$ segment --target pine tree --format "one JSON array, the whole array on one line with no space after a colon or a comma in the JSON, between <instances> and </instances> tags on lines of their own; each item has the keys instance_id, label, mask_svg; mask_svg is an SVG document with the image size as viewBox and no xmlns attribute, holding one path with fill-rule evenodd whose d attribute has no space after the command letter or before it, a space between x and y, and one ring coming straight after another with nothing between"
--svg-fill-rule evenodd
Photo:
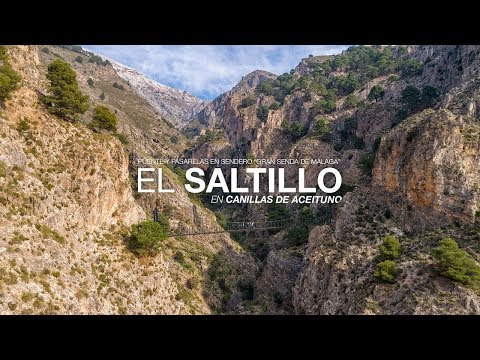
<instances>
[{"instance_id":1,"label":"pine tree","mask_svg":"<svg viewBox=\"0 0 480 360\"><path fill-rule=\"evenodd\" d=\"M8 60L8 55L5 46L0 46L0 102L7 100L10 96L11 92L16 89L21 79L19 75L14 71L10 64Z\"/></svg>"},{"instance_id":2,"label":"pine tree","mask_svg":"<svg viewBox=\"0 0 480 360\"><path fill-rule=\"evenodd\" d=\"M78 119L78 114L84 113L88 108L88 96L82 94L78 86L76 78L76 74L69 64L64 61L57 59L48 66L48 70L47 79L50 80L49 95L44 98L49 112L67 120L74 121Z\"/></svg>"},{"instance_id":3,"label":"pine tree","mask_svg":"<svg viewBox=\"0 0 480 360\"><path fill-rule=\"evenodd\" d=\"M94 108L94 114L93 119L91 124L94 128L106 130L111 131L116 131L117 123L117 119L116 115L109 110L106 106L101 105Z\"/></svg>"}]
</instances>

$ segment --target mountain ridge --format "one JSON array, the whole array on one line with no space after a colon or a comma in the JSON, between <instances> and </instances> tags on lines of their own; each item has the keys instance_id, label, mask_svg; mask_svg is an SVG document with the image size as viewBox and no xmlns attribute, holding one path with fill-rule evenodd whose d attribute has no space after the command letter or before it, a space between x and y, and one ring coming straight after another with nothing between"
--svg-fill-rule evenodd
<instances>
[{"instance_id":1,"label":"mountain ridge","mask_svg":"<svg viewBox=\"0 0 480 360\"><path fill-rule=\"evenodd\" d=\"M162 119L131 83L118 75L112 64L93 61L89 55L51 47L48 51L36 46L9 47L10 62L22 78L22 84L0 108L0 253L0 313L167 313L276 314L480 314L480 254L478 245L480 238L480 46L426 46L358 46L331 57L307 57L292 71L278 76L258 70L245 75L238 84L209 103L189 123L197 132L179 131ZM266 204L210 204L208 194L193 196L185 191L185 168L161 165L166 186L176 190L173 194L135 194L138 157L184 157L188 158L336 158L342 175L341 202L334 206L320 204L300 205L291 203L279 207ZM48 93L47 68L57 58L70 63L81 91L90 97L90 107L106 106L118 116L118 129L129 141L121 143L112 132L91 129L92 109L84 113L75 124L50 114L40 99ZM169 231L195 230L226 223L291 218L291 224L281 230L166 238L162 244L158 257L138 258L124 245L130 226L150 217L156 208L169 219ZM432 250L450 236L464 253L460 268L469 278L464 282L447 275ZM314 183L321 166L305 165L305 183ZM385 253L386 239L400 244L395 254ZM298 166L284 166L286 178L296 179ZM250 185L248 177L241 177L240 187ZM138 87L148 87L150 83L141 78ZM211 167L205 166L206 177L211 176Z\"/></svg>"},{"instance_id":2,"label":"mountain ridge","mask_svg":"<svg viewBox=\"0 0 480 360\"><path fill-rule=\"evenodd\" d=\"M114 69L118 75L129 83L137 92L141 96L146 99L159 114L180 127L192 120L209 102L196 97L190 94L186 91L171 87L157 82L139 71L114 60L110 60Z\"/></svg>"}]
</instances>

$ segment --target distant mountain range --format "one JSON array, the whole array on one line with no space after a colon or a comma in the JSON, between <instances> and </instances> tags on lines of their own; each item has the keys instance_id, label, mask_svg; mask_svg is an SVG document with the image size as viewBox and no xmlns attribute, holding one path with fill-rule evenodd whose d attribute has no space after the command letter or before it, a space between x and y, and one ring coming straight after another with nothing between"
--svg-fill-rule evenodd
<instances>
[{"instance_id":1,"label":"distant mountain range","mask_svg":"<svg viewBox=\"0 0 480 360\"><path fill-rule=\"evenodd\" d=\"M136 90L138 94L146 99L159 114L180 127L194 118L209 102L198 98L185 91L177 89L158 83L139 72L125 65L110 60L115 70L119 76L128 82Z\"/></svg>"}]
</instances>

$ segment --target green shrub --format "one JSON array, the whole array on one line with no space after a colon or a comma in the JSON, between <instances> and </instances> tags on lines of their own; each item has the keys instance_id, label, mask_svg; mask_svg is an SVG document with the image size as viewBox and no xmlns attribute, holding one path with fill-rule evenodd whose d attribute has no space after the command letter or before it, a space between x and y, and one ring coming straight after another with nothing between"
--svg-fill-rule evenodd
<instances>
[{"instance_id":1,"label":"green shrub","mask_svg":"<svg viewBox=\"0 0 480 360\"><path fill-rule=\"evenodd\" d=\"M43 52L48 54L50 52L48 47L43 47L42 50Z\"/></svg>"},{"instance_id":2,"label":"green shrub","mask_svg":"<svg viewBox=\"0 0 480 360\"><path fill-rule=\"evenodd\" d=\"M437 247L432 250L433 257L437 260L442 275L466 285L480 292L480 265L464 250L459 248L458 243L453 239L448 237L441 240L440 241Z\"/></svg>"},{"instance_id":3,"label":"green shrub","mask_svg":"<svg viewBox=\"0 0 480 360\"><path fill-rule=\"evenodd\" d=\"M94 110L94 114L93 119L90 125L95 128L110 131L116 131L117 123L117 119L116 115L112 112L105 106L99 104Z\"/></svg>"},{"instance_id":4,"label":"green shrub","mask_svg":"<svg viewBox=\"0 0 480 360\"><path fill-rule=\"evenodd\" d=\"M312 100L312 94L310 90L308 90L304 93L303 100L304 102L308 102Z\"/></svg>"},{"instance_id":5,"label":"green shrub","mask_svg":"<svg viewBox=\"0 0 480 360\"><path fill-rule=\"evenodd\" d=\"M185 259L185 257L182 251L178 251L174 254L173 259L179 263L179 264L184 265L186 264Z\"/></svg>"},{"instance_id":6,"label":"green shrub","mask_svg":"<svg viewBox=\"0 0 480 360\"><path fill-rule=\"evenodd\" d=\"M284 73L276 78L273 83L274 87L276 88L275 91L275 99L280 102L283 102L284 98L289 94L290 94L295 87L296 84L294 74Z\"/></svg>"},{"instance_id":7,"label":"green shrub","mask_svg":"<svg viewBox=\"0 0 480 360\"><path fill-rule=\"evenodd\" d=\"M21 79L20 75L14 71L9 62L7 51L5 46L0 46L0 103L10 98L11 93L17 88L19 83Z\"/></svg>"},{"instance_id":8,"label":"green shrub","mask_svg":"<svg viewBox=\"0 0 480 360\"><path fill-rule=\"evenodd\" d=\"M133 225L132 228L128 243L131 250L138 255L142 256L149 255L154 255L158 253L161 242L166 238L167 234L167 230L159 223L151 221L145 221L138 224Z\"/></svg>"},{"instance_id":9,"label":"green shrub","mask_svg":"<svg viewBox=\"0 0 480 360\"><path fill-rule=\"evenodd\" d=\"M374 85L371 89L369 94L368 97L369 100L375 100L376 102L381 99L382 99L385 93L385 90L379 85Z\"/></svg>"},{"instance_id":10,"label":"green shrub","mask_svg":"<svg viewBox=\"0 0 480 360\"><path fill-rule=\"evenodd\" d=\"M111 63L107 60L104 61L101 57L93 54L91 54L88 61L91 63L95 63L95 64L104 66L109 64Z\"/></svg>"},{"instance_id":11,"label":"green shrub","mask_svg":"<svg viewBox=\"0 0 480 360\"><path fill-rule=\"evenodd\" d=\"M297 246L306 243L308 240L310 231L316 223L316 218L308 206L304 206L300 211L298 215L297 220L294 225L294 226L290 228L284 238L287 246Z\"/></svg>"},{"instance_id":12,"label":"green shrub","mask_svg":"<svg viewBox=\"0 0 480 360\"><path fill-rule=\"evenodd\" d=\"M179 137L175 135L174 135L170 137L170 142L173 144L178 144L179 140Z\"/></svg>"},{"instance_id":13,"label":"green shrub","mask_svg":"<svg viewBox=\"0 0 480 360\"><path fill-rule=\"evenodd\" d=\"M93 79L89 78L87 81L87 84L91 87L93 87L94 83Z\"/></svg>"},{"instance_id":14,"label":"green shrub","mask_svg":"<svg viewBox=\"0 0 480 360\"><path fill-rule=\"evenodd\" d=\"M333 147L335 151L341 151L343 148L343 144L341 143L335 143Z\"/></svg>"},{"instance_id":15,"label":"green shrub","mask_svg":"<svg viewBox=\"0 0 480 360\"><path fill-rule=\"evenodd\" d=\"M77 56L75 59L75 61L81 64L82 62L83 64L83 58L81 56Z\"/></svg>"},{"instance_id":16,"label":"green shrub","mask_svg":"<svg viewBox=\"0 0 480 360\"><path fill-rule=\"evenodd\" d=\"M390 83L400 80L400 77L398 75L394 74L390 75L388 78L388 82Z\"/></svg>"},{"instance_id":17,"label":"green shrub","mask_svg":"<svg viewBox=\"0 0 480 360\"><path fill-rule=\"evenodd\" d=\"M402 77L408 77L418 75L420 75L423 71L422 65L419 60L415 59L406 59L401 66L401 69Z\"/></svg>"},{"instance_id":18,"label":"green shrub","mask_svg":"<svg viewBox=\"0 0 480 360\"><path fill-rule=\"evenodd\" d=\"M426 85L422 87L422 106L425 107L430 107L432 106L439 100L440 92L437 88L434 87L429 85Z\"/></svg>"},{"instance_id":19,"label":"green shrub","mask_svg":"<svg viewBox=\"0 0 480 360\"><path fill-rule=\"evenodd\" d=\"M280 107L280 103L276 101L274 102L269 106L269 110L278 110Z\"/></svg>"},{"instance_id":20,"label":"green shrub","mask_svg":"<svg viewBox=\"0 0 480 360\"><path fill-rule=\"evenodd\" d=\"M293 141L295 141L302 137L306 135L308 131L308 127L307 126L297 122L296 123L292 123L285 119L282 123L281 128L282 132L289 137Z\"/></svg>"},{"instance_id":21,"label":"green shrub","mask_svg":"<svg viewBox=\"0 0 480 360\"><path fill-rule=\"evenodd\" d=\"M381 141L381 137L380 136L376 138L372 146L372 152L375 153L376 153L380 145Z\"/></svg>"},{"instance_id":22,"label":"green shrub","mask_svg":"<svg viewBox=\"0 0 480 360\"><path fill-rule=\"evenodd\" d=\"M408 85L401 93L401 100L405 103L407 107L407 111L411 112L415 112L433 106L439 99L440 93L438 89L434 87L429 85L425 85L421 90L412 85Z\"/></svg>"},{"instance_id":23,"label":"green shrub","mask_svg":"<svg viewBox=\"0 0 480 360\"><path fill-rule=\"evenodd\" d=\"M386 260L377 264L376 268L374 272L374 277L381 281L390 283L394 283L397 277L401 272L401 271L396 265L394 261L390 260Z\"/></svg>"},{"instance_id":24,"label":"green shrub","mask_svg":"<svg viewBox=\"0 0 480 360\"><path fill-rule=\"evenodd\" d=\"M341 137L344 141L351 137L355 137L357 126L357 122L355 118L354 117L350 117L345 119L343 128L340 132Z\"/></svg>"},{"instance_id":25,"label":"green shrub","mask_svg":"<svg viewBox=\"0 0 480 360\"><path fill-rule=\"evenodd\" d=\"M246 279L241 278L237 283L237 287L241 294L242 300L253 300L254 296L254 284L252 280Z\"/></svg>"},{"instance_id":26,"label":"green shrub","mask_svg":"<svg viewBox=\"0 0 480 360\"><path fill-rule=\"evenodd\" d=\"M299 213L297 222L307 227L311 227L311 226L316 224L316 218L315 216L308 206L304 206L300 211Z\"/></svg>"},{"instance_id":27,"label":"green shrub","mask_svg":"<svg viewBox=\"0 0 480 360\"><path fill-rule=\"evenodd\" d=\"M365 144L363 139L361 137L357 137L355 136L353 140L353 145L355 149L361 149L365 148Z\"/></svg>"},{"instance_id":28,"label":"green shrub","mask_svg":"<svg viewBox=\"0 0 480 360\"><path fill-rule=\"evenodd\" d=\"M118 138L121 143L125 145L128 145L129 142L127 136L125 134L121 133L116 133L115 131L114 135L117 139Z\"/></svg>"},{"instance_id":29,"label":"green shrub","mask_svg":"<svg viewBox=\"0 0 480 360\"><path fill-rule=\"evenodd\" d=\"M375 156L371 154L365 154L363 155L362 155L359 161L359 166L362 171L365 175L371 175L372 170L373 168Z\"/></svg>"},{"instance_id":30,"label":"green shrub","mask_svg":"<svg viewBox=\"0 0 480 360\"><path fill-rule=\"evenodd\" d=\"M358 106L359 101L357 97L353 94L351 94L347 96L345 100L344 105L347 108L354 108Z\"/></svg>"},{"instance_id":31,"label":"green shrub","mask_svg":"<svg viewBox=\"0 0 480 360\"><path fill-rule=\"evenodd\" d=\"M227 227L228 221L228 220L225 214L219 211L216 211L215 214L217 222L221 227L225 229Z\"/></svg>"},{"instance_id":32,"label":"green shrub","mask_svg":"<svg viewBox=\"0 0 480 360\"><path fill-rule=\"evenodd\" d=\"M176 127L172 124L174 123L172 123L166 119L167 118L162 117L162 120L168 127L173 129L174 128Z\"/></svg>"},{"instance_id":33,"label":"green shrub","mask_svg":"<svg viewBox=\"0 0 480 360\"><path fill-rule=\"evenodd\" d=\"M407 142L411 142L413 140L419 135L420 135L420 132L418 128L413 128L413 129L409 131L406 137Z\"/></svg>"},{"instance_id":34,"label":"green shrub","mask_svg":"<svg viewBox=\"0 0 480 360\"><path fill-rule=\"evenodd\" d=\"M268 113L269 111L267 106L265 105L261 105L257 110L257 117L263 122L265 122L266 121L268 117Z\"/></svg>"},{"instance_id":35,"label":"green shrub","mask_svg":"<svg viewBox=\"0 0 480 360\"><path fill-rule=\"evenodd\" d=\"M240 104L241 109L242 108L246 108L251 106L255 104L255 99L251 97L247 97L243 98Z\"/></svg>"},{"instance_id":36,"label":"green shrub","mask_svg":"<svg viewBox=\"0 0 480 360\"><path fill-rule=\"evenodd\" d=\"M69 50L75 52L80 53L80 54L84 52L82 46L78 45L58 45L58 47Z\"/></svg>"},{"instance_id":37,"label":"green shrub","mask_svg":"<svg viewBox=\"0 0 480 360\"><path fill-rule=\"evenodd\" d=\"M409 114L407 109L402 108L398 110L396 114L396 123L400 122L408 118Z\"/></svg>"},{"instance_id":38,"label":"green shrub","mask_svg":"<svg viewBox=\"0 0 480 360\"><path fill-rule=\"evenodd\" d=\"M334 77L329 85L337 91L341 95L348 95L360 87L360 83L356 76L352 71L346 76L342 75Z\"/></svg>"},{"instance_id":39,"label":"green shrub","mask_svg":"<svg viewBox=\"0 0 480 360\"><path fill-rule=\"evenodd\" d=\"M46 225L41 224L36 222L35 227L40 233L41 233L43 238L49 238L61 244L65 244L66 240L65 238L56 231L50 228Z\"/></svg>"},{"instance_id":40,"label":"green shrub","mask_svg":"<svg viewBox=\"0 0 480 360\"><path fill-rule=\"evenodd\" d=\"M69 64L62 60L58 59L52 62L48 67L47 79L50 80L49 95L45 97L44 101L47 106L48 111L62 118L69 120L76 120L79 114L84 113L88 108L88 96L81 94L83 93L79 90L75 72Z\"/></svg>"},{"instance_id":41,"label":"green shrub","mask_svg":"<svg viewBox=\"0 0 480 360\"><path fill-rule=\"evenodd\" d=\"M402 101L406 104L409 110L413 110L419 107L422 101L422 94L420 90L414 86L410 85L409 85L402 91L401 96Z\"/></svg>"},{"instance_id":42,"label":"green shrub","mask_svg":"<svg viewBox=\"0 0 480 360\"><path fill-rule=\"evenodd\" d=\"M102 99L102 101L105 100L105 94L106 93L102 92L99 97L101 101Z\"/></svg>"},{"instance_id":43,"label":"green shrub","mask_svg":"<svg viewBox=\"0 0 480 360\"><path fill-rule=\"evenodd\" d=\"M266 80L262 82L257 86L257 91L266 95L270 95L268 96L274 95L275 90L273 87L272 81L270 80Z\"/></svg>"},{"instance_id":44,"label":"green shrub","mask_svg":"<svg viewBox=\"0 0 480 360\"><path fill-rule=\"evenodd\" d=\"M314 134L320 138L321 139L326 141L329 140L331 134L330 132L330 128L329 126L326 118L322 116L317 116L315 119Z\"/></svg>"},{"instance_id":45,"label":"green shrub","mask_svg":"<svg viewBox=\"0 0 480 360\"><path fill-rule=\"evenodd\" d=\"M284 300L282 295L279 291L275 291L273 295L274 302L279 306L282 305Z\"/></svg>"},{"instance_id":46,"label":"green shrub","mask_svg":"<svg viewBox=\"0 0 480 360\"><path fill-rule=\"evenodd\" d=\"M381 257L385 259L392 259L392 260L397 258L400 257L401 253L401 246L399 240L395 236L389 235L384 238L383 242L380 246L379 249Z\"/></svg>"},{"instance_id":47,"label":"green shrub","mask_svg":"<svg viewBox=\"0 0 480 360\"><path fill-rule=\"evenodd\" d=\"M330 113L336 110L336 102L337 101L332 98L328 99L324 98L317 101L313 108L314 110L317 114Z\"/></svg>"},{"instance_id":48,"label":"green shrub","mask_svg":"<svg viewBox=\"0 0 480 360\"><path fill-rule=\"evenodd\" d=\"M201 145L202 144L210 142L215 141L221 138L221 134L217 131L209 129L207 129L204 134L200 135L197 139L197 144Z\"/></svg>"},{"instance_id":49,"label":"green shrub","mask_svg":"<svg viewBox=\"0 0 480 360\"><path fill-rule=\"evenodd\" d=\"M309 228L298 224L289 229L287 233L284 238L285 242L288 247L297 246L305 243L308 241L309 233Z\"/></svg>"},{"instance_id":50,"label":"green shrub","mask_svg":"<svg viewBox=\"0 0 480 360\"><path fill-rule=\"evenodd\" d=\"M268 220L271 221L283 220L289 218L290 214L285 204L281 203L272 203L267 205L267 212Z\"/></svg>"},{"instance_id":51,"label":"green shrub","mask_svg":"<svg viewBox=\"0 0 480 360\"><path fill-rule=\"evenodd\" d=\"M16 128L17 131L22 133L30 130L30 126L26 118L22 118L24 119L20 120Z\"/></svg>"},{"instance_id":52,"label":"green shrub","mask_svg":"<svg viewBox=\"0 0 480 360\"><path fill-rule=\"evenodd\" d=\"M116 83L118 82L114 82L113 87L123 91L124 90L124 86L121 84Z\"/></svg>"}]
</instances>

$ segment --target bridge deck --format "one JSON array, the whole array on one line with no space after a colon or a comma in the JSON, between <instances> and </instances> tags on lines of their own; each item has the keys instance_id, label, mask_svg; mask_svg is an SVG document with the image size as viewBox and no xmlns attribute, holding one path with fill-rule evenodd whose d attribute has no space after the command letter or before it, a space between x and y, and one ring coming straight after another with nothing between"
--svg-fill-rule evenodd
<instances>
[{"instance_id":1,"label":"bridge deck","mask_svg":"<svg viewBox=\"0 0 480 360\"><path fill-rule=\"evenodd\" d=\"M228 222L225 228L200 227L196 230L190 231L183 233L178 233L172 232L168 234L168 237L183 236L191 236L200 235L215 234L231 232L250 232L267 230L280 229L286 227L291 221L291 219L284 219L280 220L271 221L251 222Z\"/></svg>"}]
</instances>

